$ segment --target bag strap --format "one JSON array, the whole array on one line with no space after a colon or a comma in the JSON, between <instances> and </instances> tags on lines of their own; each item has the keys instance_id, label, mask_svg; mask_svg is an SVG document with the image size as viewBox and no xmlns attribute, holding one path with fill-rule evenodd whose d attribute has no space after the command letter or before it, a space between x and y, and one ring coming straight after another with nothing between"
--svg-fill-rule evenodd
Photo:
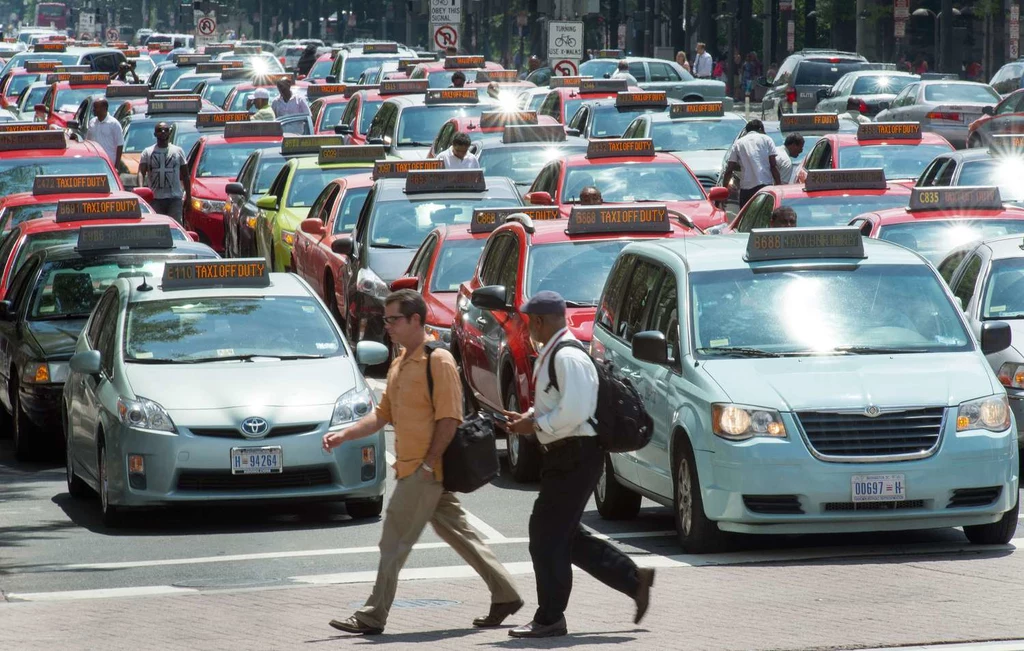
<instances>
[{"instance_id":1,"label":"bag strap","mask_svg":"<svg viewBox=\"0 0 1024 651\"><path fill-rule=\"evenodd\" d=\"M429 342L424 345L424 349L427 357L426 374L427 385L431 403L433 406L434 400L433 394L434 392L434 386L431 367L431 355L438 346L435 342Z\"/></svg>"},{"instance_id":2,"label":"bag strap","mask_svg":"<svg viewBox=\"0 0 1024 651\"><path fill-rule=\"evenodd\" d=\"M560 392L555 367L555 357L558 351L565 347L571 346L587 352L583 345L579 341L572 339L561 339L555 346L550 354L548 363L549 383L547 388L553 387Z\"/></svg>"}]
</instances>

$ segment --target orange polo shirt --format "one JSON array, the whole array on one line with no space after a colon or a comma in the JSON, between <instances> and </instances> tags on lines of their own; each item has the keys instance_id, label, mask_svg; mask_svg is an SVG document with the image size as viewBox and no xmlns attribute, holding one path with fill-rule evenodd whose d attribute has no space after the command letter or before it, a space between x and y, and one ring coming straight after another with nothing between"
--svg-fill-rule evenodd
<instances>
[{"instance_id":1,"label":"orange polo shirt","mask_svg":"<svg viewBox=\"0 0 1024 651\"><path fill-rule=\"evenodd\" d=\"M429 395L426 372L427 355L424 346L393 360L387 374L387 384L376 410L377 415L394 426L396 459L394 466L398 479L412 475L424 460L430 448L436 422L447 417L462 422L462 388L458 369L450 351L436 348L430 356L434 395L432 401ZM442 480L442 468L439 462L434 468L436 480Z\"/></svg>"}]
</instances>

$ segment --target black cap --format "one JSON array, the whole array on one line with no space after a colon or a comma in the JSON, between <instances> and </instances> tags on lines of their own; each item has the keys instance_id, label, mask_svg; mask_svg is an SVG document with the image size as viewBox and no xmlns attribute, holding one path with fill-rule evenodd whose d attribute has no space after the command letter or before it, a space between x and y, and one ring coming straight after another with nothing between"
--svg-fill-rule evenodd
<instances>
[{"instance_id":1,"label":"black cap","mask_svg":"<svg viewBox=\"0 0 1024 651\"><path fill-rule=\"evenodd\" d=\"M534 294L521 309L521 312L534 315L547 315L564 314L566 309L566 304L563 298L557 292L544 290Z\"/></svg>"}]
</instances>

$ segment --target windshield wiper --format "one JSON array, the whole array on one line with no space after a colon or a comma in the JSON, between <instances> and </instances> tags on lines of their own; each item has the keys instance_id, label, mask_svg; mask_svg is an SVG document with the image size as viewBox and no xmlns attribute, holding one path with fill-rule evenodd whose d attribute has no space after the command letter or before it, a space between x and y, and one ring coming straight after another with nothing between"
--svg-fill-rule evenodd
<instances>
[{"instance_id":1,"label":"windshield wiper","mask_svg":"<svg viewBox=\"0 0 1024 651\"><path fill-rule=\"evenodd\" d=\"M185 363L194 364L211 362L234 361L251 361L258 358L265 358L279 360L318 359L324 358L324 355L307 355L303 354L287 355L263 354L245 354L243 355L237 355L213 357L193 358L178 360L175 363Z\"/></svg>"},{"instance_id":2,"label":"windshield wiper","mask_svg":"<svg viewBox=\"0 0 1024 651\"><path fill-rule=\"evenodd\" d=\"M409 142L403 142L399 143L399 146L428 147L432 146L433 142L424 142L413 141Z\"/></svg>"},{"instance_id":3,"label":"windshield wiper","mask_svg":"<svg viewBox=\"0 0 1024 651\"><path fill-rule=\"evenodd\" d=\"M148 364L167 364L188 363L187 361L181 360L176 360L164 358L126 358L125 362L129 363Z\"/></svg>"},{"instance_id":4,"label":"windshield wiper","mask_svg":"<svg viewBox=\"0 0 1024 651\"><path fill-rule=\"evenodd\" d=\"M913 353L924 352L920 349L897 347L873 346L858 345L836 346L832 350L836 352L854 354L890 354Z\"/></svg>"},{"instance_id":5,"label":"windshield wiper","mask_svg":"<svg viewBox=\"0 0 1024 651\"><path fill-rule=\"evenodd\" d=\"M398 244L390 243L372 243L369 245L371 248L394 249L406 249L413 248L407 246Z\"/></svg>"},{"instance_id":6,"label":"windshield wiper","mask_svg":"<svg viewBox=\"0 0 1024 651\"><path fill-rule=\"evenodd\" d=\"M579 302L567 300L566 299L565 303L567 307L579 308L590 307L596 307L596 303L592 302Z\"/></svg>"},{"instance_id":7,"label":"windshield wiper","mask_svg":"<svg viewBox=\"0 0 1024 651\"><path fill-rule=\"evenodd\" d=\"M696 352L706 354L735 355L741 357L766 357L775 358L783 356L779 353L761 349L748 347L743 347L721 346L723 347L705 348L698 348Z\"/></svg>"}]
</instances>

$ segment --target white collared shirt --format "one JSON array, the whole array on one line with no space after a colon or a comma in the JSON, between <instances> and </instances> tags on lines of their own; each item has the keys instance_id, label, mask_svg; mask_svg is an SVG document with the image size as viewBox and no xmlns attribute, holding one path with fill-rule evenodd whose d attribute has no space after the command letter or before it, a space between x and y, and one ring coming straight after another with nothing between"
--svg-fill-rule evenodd
<instances>
[{"instance_id":1,"label":"white collared shirt","mask_svg":"<svg viewBox=\"0 0 1024 651\"><path fill-rule=\"evenodd\" d=\"M276 98L270 105L276 117L281 117L289 115L302 114L310 115L311 113L306 100L293 94L290 99L286 101L281 97Z\"/></svg>"},{"instance_id":2,"label":"white collared shirt","mask_svg":"<svg viewBox=\"0 0 1024 651\"><path fill-rule=\"evenodd\" d=\"M555 370L558 381L558 389L550 385L549 370L549 355L559 341L576 339L566 327L554 334L534 364L535 394L533 410L538 428L537 437L540 444L549 444L561 439L578 436L597 436L589 421L596 411L598 391L598 375L594 363L584 350L570 346L561 348L555 357Z\"/></svg>"},{"instance_id":3,"label":"white collared shirt","mask_svg":"<svg viewBox=\"0 0 1024 651\"><path fill-rule=\"evenodd\" d=\"M461 159L456 156L452 148L450 147L438 155L437 159L442 161L446 169L477 169L481 168L478 157L471 152L467 152L465 156Z\"/></svg>"},{"instance_id":4,"label":"white collared shirt","mask_svg":"<svg viewBox=\"0 0 1024 651\"><path fill-rule=\"evenodd\" d=\"M782 184L788 184L792 182L793 162L784 144L775 146L776 164Z\"/></svg>"},{"instance_id":5,"label":"white collared shirt","mask_svg":"<svg viewBox=\"0 0 1024 651\"><path fill-rule=\"evenodd\" d=\"M696 55L693 67L692 74L697 77L711 77L713 70L713 60L710 54L706 51L697 55Z\"/></svg>"}]
</instances>

